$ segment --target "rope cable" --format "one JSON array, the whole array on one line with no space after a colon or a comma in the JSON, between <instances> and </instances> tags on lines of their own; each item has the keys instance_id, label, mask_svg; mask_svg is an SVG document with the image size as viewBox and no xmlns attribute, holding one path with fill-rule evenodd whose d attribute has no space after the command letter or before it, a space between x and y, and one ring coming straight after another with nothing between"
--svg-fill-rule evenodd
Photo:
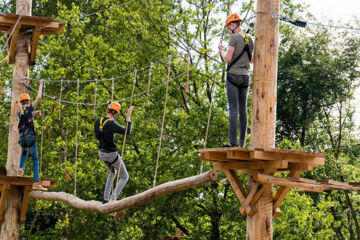
<instances>
[{"instance_id":1,"label":"rope cable","mask_svg":"<svg viewBox=\"0 0 360 240\"><path fill-rule=\"evenodd\" d=\"M77 96L76 113L76 132L75 149L75 165L74 182L74 194L76 197L77 181L77 169L78 151L78 140L79 116L79 96L80 82L78 79L77 84Z\"/></svg>"},{"instance_id":2,"label":"rope cable","mask_svg":"<svg viewBox=\"0 0 360 240\"><path fill-rule=\"evenodd\" d=\"M124 135L122 148L121 153L121 158L123 158L124 154L125 147L126 143L128 128L129 125L127 124L130 122L126 121L125 133ZM135 87L137 79L137 72L135 69L134 75L134 79L132 89L131 99L130 103L130 107L132 106L133 102L133 98L135 90ZM121 164L119 164L119 166L117 176L117 183L119 180L120 172L121 168Z\"/></svg>"},{"instance_id":3,"label":"rope cable","mask_svg":"<svg viewBox=\"0 0 360 240\"><path fill-rule=\"evenodd\" d=\"M215 86L216 80L216 74L214 74L214 77L213 82L211 87L210 98L210 103L208 115L208 119L207 124L205 138L204 145L204 149L206 149L208 138L209 129L210 125L210 121L212 113L212 107L213 103L212 99L213 93L214 90L216 85ZM203 166L204 162L202 161L201 160L200 173L201 175L203 172Z\"/></svg>"},{"instance_id":4,"label":"rope cable","mask_svg":"<svg viewBox=\"0 0 360 240\"><path fill-rule=\"evenodd\" d=\"M42 102L41 119L42 119L41 124L41 135L40 152L40 157L39 168L39 172L41 173L43 158L43 148L44 130L44 124L45 112L44 114L45 108L45 100L44 98ZM44 81L43 89L42 93L44 97L46 90L46 85Z\"/></svg>"},{"instance_id":5,"label":"rope cable","mask_svg":"<svg viewBox=\"0 0 360 240\"><path fill-rule=\"evenodd\" d=\"M156 185L157 174L159 162L161 149L163 134L165 122L166 113L167 105L168 91L170 76L171 61L169 61L168 68L168 74L166 84L166 89L164 105L164 110L162 118L162 125L160 135L158 150L157 154L157 158L156 162L154 178L153 183L153 187L157 186Z\"/></svg>"}]
</instances>

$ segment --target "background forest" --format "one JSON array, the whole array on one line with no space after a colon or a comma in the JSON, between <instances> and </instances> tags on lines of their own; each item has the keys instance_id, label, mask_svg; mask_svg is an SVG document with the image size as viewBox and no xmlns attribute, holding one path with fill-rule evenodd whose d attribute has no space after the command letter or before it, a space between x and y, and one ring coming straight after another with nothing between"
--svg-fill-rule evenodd
<instances>
[{"instance_id":1,"label":"background forest","mask_svg":"<svg viewBox=\"0 0 360 240\"><path fill-rule=\"evenodd\" d=\"M137 0L124 5L119 0L33 0L33 15L51 17L61 21L72 20L59 35L41 37L38 49L37 65L31 69L31 86L37 90L39 78L45 79L45 95L61 97L67 103L44 97L38 107L44 114L36 119L38 148L41 161L41 175L58 180L54 191L74 192L76 129L77 88L79 92L78 102L92 104L96 100L97 106L79 104L79 113L77 175L77 196L83 199L101 201L108 170L98 157L93 125L96 118L105 114L107 101L113 97L121 102L122 114L116 121L125 124L125 111L129 105L135 71L136 77L132 135L127 138L124 159L130 178L120 198L136 194L152 187L161 127L168 67L170 61L169 94L163 140L157 176L157 184L199 174L201 162L197 150L204 147L209 107L212 99L213 105L207 147L217 147L227 143L227 103L225 91L225 65L220 62L216 47L219 42L225 19L235 1L228 0ZM360 40L358 32L316 27L301 29L283 22L280 25L280 42L278 76L277 127L276 144L277 148L321 152L327 155L325 166L302 175L312 179L330 179L347 182L360 180L360 140L354 124L354 91L359 85ZM165 196L144 207L128 209L125 219L119 220L94 212L79 211L63 203L31 200L26 223L20 230L21 239L161 239L163 235L172 235L179 228L188 239L246 239L246 218L239 213L240 204L225 176L220 173L218 181L196 189ZM292 240L299 239L360 239L360 198L358 193L337 191L314 194L292 189L281 206L282 215L274 220L274 239ZM0 136L0 165L6 166L11 89L12 67L2 60L6 57L6 50L0 57ZM281 0L281 14L289 18L316 20L307 11L307 7L294 0ZM247 19L242 29L254 35L255 1L242 0L236 12ZM15 13L15 0L0 3L0 12ZM32 162L28 159L26 175L31 176ZM0 50L6 42L3 33L0 37ZM149 75L153 89L147 94ZM210 90L215 75L216 81L213 95ZM239 175L243 183L247 183L247 176ZM116 139L121 150L122 136ZM186 53L189 57L190 65L188 74ZM205 163L204 170L211 170L211 165ZM251 99L250 94L248 109L250 117ZM86 15L104 9L104 11L88 16ZM35 98L37 92L30 92L31 97ZM224 43L229 39L224 35Z\"/></svg>"}]
</instances>

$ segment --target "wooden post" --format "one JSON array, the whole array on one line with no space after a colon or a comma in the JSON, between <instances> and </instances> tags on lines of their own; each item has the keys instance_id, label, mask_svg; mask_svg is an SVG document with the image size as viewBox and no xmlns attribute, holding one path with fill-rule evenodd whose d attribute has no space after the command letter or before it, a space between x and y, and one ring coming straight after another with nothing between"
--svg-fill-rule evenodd
<instances>
[{"instance_id":1,"label":"wooden post","mask_svg":"<svg viewBox=\"0 0 360 240\"><path fill-rule=\"evenodd\" d=\"M19 84L22 79L29 76L29 52L30 42L29 37L20 33L18 39L15 56L15 63L13 73L12 96L9 131L8 144L8 151L6 168L7 168L7 176L15 176L19 165L21 150L17 140L19 136L18 131L17 103L19 100L19 93L25 92L25 88ZM19 215L20 201L22 195L20 189L14 189L8 193L7 206L5 212L5 218L1 228L0 240L9 240L18 239L19 229ZM16 0L16 14L30 16L32 11L32 0Z\"/></svg>"},{"instance_id":2,"label":"wooden post","mask_svg":"<svg viewBox=\"0 0 360 240\"><path fill-rule=\"evenodd\" d=\"M259 0L257 3L257 16L255 30L254 76L251 127L251 145L255 148L275 148L276 101L277 97L276 93L277 83L278 40L279 24L279 19L273 19L273 12L279 16L280 0ZM273 237L272 223L273 207L273 192L272 185L263 185L264 190L261 197L255 206L257 212L253 215L247 217L247 240L271 240Z\"/></svg>"}]
</instances>

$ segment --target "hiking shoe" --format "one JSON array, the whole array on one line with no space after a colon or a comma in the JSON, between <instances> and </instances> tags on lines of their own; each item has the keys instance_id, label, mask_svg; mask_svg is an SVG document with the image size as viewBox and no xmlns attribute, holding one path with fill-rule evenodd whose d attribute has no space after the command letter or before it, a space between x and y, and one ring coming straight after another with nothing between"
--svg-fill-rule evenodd
<instances>
[{"instance_id":1,"label":"hiking shoe","mask_svg":"<svg viewBox=\"0 0 360 240\"><path fill-rule=\"evenodd\" d=\"M17 176L22 177L24 176L24 170L20 168L17 170Z\"/></svg>"},{"instance_id":2,"label":"hiking shoe","mask_svg":"<svg viewBox=\"0 0 360 240\"><path fill-rule=\"evenodd\" d=\"M40 182L37 182L33 183L33 190L47 191L47 188L44 188L41 184Z\"/></svg>"},{"instance_id":3,"label":"hiking shoe","mask_svg":"<svg viewBox=\"0 0 360 240\"><path fill-rule=\"evenodd\" d=\"M221 146L224 148L237 147L239 147L237 145L228 144Z\"/></svg>"},{"instance_id":4,"label":"hiking shoe","mask_svg":"<svg viewBox=\"0 0 360 240\"><path fill-rule=\"evenodd\" d=\"M103 199L102 202L102 204L106 204L109 203L109 200L107 200Z\"/></svg>"}]
</instances>

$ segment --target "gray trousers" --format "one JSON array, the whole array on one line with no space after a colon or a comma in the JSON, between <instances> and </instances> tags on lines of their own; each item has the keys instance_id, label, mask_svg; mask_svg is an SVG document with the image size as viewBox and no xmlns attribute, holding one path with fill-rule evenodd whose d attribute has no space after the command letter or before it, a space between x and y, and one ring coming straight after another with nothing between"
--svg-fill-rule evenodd
<instances>
[{"instance_id":1,"label":"gray trousers","mask_svg":"<svg viewBox=\"0 0 360 240\"><path fill-rule=\"evenodd\" d=\"M103 195L104 200L108 200L110 199L117 200L117 199L127 182L129 178L128 172L127 171L125 165L120 156L117 152L106 153L99 151L99 156L101 160L105 163L108 168L109 172L104 191L104 197ZM110 197L110 195L114 180L114 179L119 168L120 166L120 175L119 182L117 183L115 188L111 195ZM114 161L118 155L118 159L115 163Z\"/></svg>"},{"instance_id":2,"label":"gray trousers","mask_svg":"<svg viewBox=\"0 0 360 240\"><path fill-rule=\"evenodd\" d=\"M250 80L250 76L246 75L239 75L227 73L227 79L226 86L228 102L229 112L229 145L237 145L237 137L238 119L238 115L240 119L240 128L239 147L245 147L248 118L247 120L247 100Z\"/></svg>"}]
</instances>

